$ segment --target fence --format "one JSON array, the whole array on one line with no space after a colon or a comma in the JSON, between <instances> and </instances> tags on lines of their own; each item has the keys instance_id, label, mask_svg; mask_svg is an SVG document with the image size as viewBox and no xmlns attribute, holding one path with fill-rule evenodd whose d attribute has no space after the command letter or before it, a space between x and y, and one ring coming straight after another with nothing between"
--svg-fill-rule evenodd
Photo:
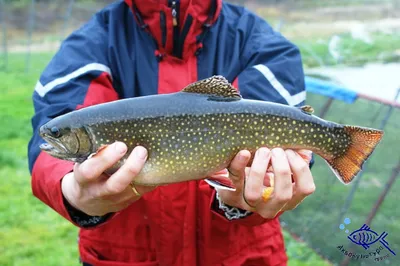
<instances>
[{"instance_id":1,"label":"fence","mask_svg":"<svg viewBox=\"0 0 400 266\"><path fill-rule=\"evenodd\" d=\"M361 227L366 222L379 236L383 231L388 233L386 239L391 249L400 254L400 229L398 203L400 198L396 190L400 190L400 184L395 182L399 172L400 150L399 139L400 115L395 94L390 101L383 101L376 97L360 94L355 101L350 103L309 92L308 101L320 116L344 124L351 124L385 129L384 139L366 165L364 170L352 185L344 186L339 182L323 160L317 156L313 171L317 188L316 192L295 210L285 213L281 219L283 228L299 240L304 241L319 254L333 264L372 265L377 262L373 259L389 254L388 258L384 258L383 263L395 265L400 265L400 255L395 256L386 249L380 250L379 256L349 258L343 250L359 255L369 254L373 250L352 244L346 237L353 231ZM400 1L360 1L332 0L328 1L293 0L289 1L239 1L267 19L273 26L298 45L301 49L306 73L311 69L332 66L359 66L368 62L393 63L400 62L400 19ZM98 10L112 1L34 1L18 1L19 5L12 1L0 0L0 70L7 71L14 62L10 62L10 55L18 54L26 72L40 72L41 68L36 68L37 61L48 61L52 53L56 51L61 41L74 29L81 25ZM400 80L395 76L381 81L389 86L400 86ZM308 261L305 254L288 254L292 256Z\"/></svg>"}]
</instances>

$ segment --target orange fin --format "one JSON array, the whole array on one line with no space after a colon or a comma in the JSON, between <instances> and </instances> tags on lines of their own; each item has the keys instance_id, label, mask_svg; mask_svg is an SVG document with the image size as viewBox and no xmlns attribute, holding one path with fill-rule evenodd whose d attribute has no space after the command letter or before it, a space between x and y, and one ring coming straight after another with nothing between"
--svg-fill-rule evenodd
<instances>
[{"instance_id":1,"label":"orange fin","mask_svg":"<svg viewBox=\"0 0 400 266\"><path fill-rule=\"evenodd\" d=\"M364 163L369 157L372 153L381 140L383 136L383 131L380 130L353 126L344 126L345 132L350 135L351 141L346 153L338 157L326 161L341 182L345 184L349 184L354 178L362 169Z\"/></svg>"},{"instance_id":2,"label":"orange fin","mask_svg":"<svg viewBox=\"0 0 400 266\"><path fill-rule=\"evenodd\" d=\"M99 155L105 148L109 146L110 145L103 145L99 147L97 151L89 155L88 159L92 158Z\"/></svg>"}]
</instances>

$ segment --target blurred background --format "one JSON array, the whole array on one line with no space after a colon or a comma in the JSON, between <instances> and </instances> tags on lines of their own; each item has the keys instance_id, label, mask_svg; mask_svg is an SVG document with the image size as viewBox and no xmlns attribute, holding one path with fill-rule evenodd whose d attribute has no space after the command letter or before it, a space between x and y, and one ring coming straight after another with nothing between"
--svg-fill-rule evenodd
<instances>
[{"instance_id":1,"label":"blurred background","mask_svg":"<svg viewBox=\"0 0 400 266\"><path fill-rule=\"evenodd\" d=\"M345 186L338 181L325 162L317 157L313 171L317 188L316 192L294 211L288 212L281 217L290 265L400 265L400 183L396 182L400 169L400 112L400 0L326 0L322 1L300 0L243 0L230 2L243 5L263 17L274 27L300 48L303 59L308 94L306 102L314 107L316 115L341 123L385 129L384 139L365 165L365 169L351 185ZM39 75L59 46L60 42L72 31L83 24L97 11L113 1L65 0L0 0L0 122L0 179L0 265L78 265L78 253L76 248L77 230L32 196L31 192L26 151L31 132L30 119L33 113L31 95ZM386 240L396 256L384 248L378 254L372 255L382 244L374 244L367 250L350 242L346 237L365 223L378 234L388 233ZM348 253L359 255L369 255L369 258L349 258Z\"/></svg>"}]
</instances>

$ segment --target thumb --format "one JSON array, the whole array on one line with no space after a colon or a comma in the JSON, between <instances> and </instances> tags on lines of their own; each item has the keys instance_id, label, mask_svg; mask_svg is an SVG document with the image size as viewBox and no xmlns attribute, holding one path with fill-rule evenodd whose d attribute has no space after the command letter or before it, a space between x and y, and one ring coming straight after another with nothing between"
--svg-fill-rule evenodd
<instances>
[{"instance_id":1,"label":"thumb","mask_svg":"<svg viewBox=\"0 0 400 266\"><path fill-rule=\"evenodd\" d=\"M119 142L115 142L115 143L101 147L95 154L86 160L81 164L75 164L74 168L75 178L81 185L92 182L98 179L106 170L114 165L118 160L124 156L127 151L127 147L125 143Z\"/></svg>"},{"instance_id":2,"label":"thumb","mask_svg":"<svg viewBox=\"0 0 400 266\"><path fill-rule=\"evenodd\" d=\"M237 189L240 190L243 188L243 183L245 175L245 170L248 163L251 158L251 154L250 152L246 150L242 150L237 154L231 162L228 168L229 174L229 178L230 178Z\"/></svg>"}]
</instances>

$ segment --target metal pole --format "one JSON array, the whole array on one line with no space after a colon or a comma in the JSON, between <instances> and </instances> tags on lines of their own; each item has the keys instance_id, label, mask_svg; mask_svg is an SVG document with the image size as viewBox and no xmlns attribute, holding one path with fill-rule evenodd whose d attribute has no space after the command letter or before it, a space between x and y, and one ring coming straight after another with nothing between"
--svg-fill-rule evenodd
<instances>
[{"instance_id":1,"label":"metal pole","mask_svg":"<svg viewBox=\"0 0 400 266\"><path fill-rule=\"evenodd\" d=\"M334 98L328 98L328 99L322 108L322 109L319 115L320 118L324 118L326 114L330 108L334 100L332 99Z\"/></svg>"},{"instance_id":2,"label":"metal pole","mask_svg":"<svg viewBox=\"0 0 400 266\"><path fill-rule=\"evenodd\" d=\"M5 5L4 0L0 0L0 24L2 25L3 39L3 52L4 62L3 67L2 65L3 70L7 70L8 66L8 56L7 37L7 28L6 21L7 23Z\"/></svg>"},{"instance_id":3,"label":"metal pole","mask_svg":"<svg viewBox=\"0 0 400 266\"><path fill-rule=\"evenodd\" d=\"M340 224L345 214L349 208L354 197L354 195L360 183L360 182L363 172L365 172L367 165L365 165L363 171L356 178L356 179L348 196L346 199L345 203L342 208L338 218L338 224ZM380 125L379 129L383 130L387 124L388 121L395 107L391 105ZM399 88L396 94L394 101L396 102L400 94L400 88Z\"/></svg>"},{"instance_id":4,"label":"metal pole","mask_svg":"<svg viewBox=\"0 0 400 266\"><path fill-rule=\"evenodd\" d=\"M371 226L371 223L381 205L382 204L390 189L394 183L400 172L400 159L397 164L398 165L393 168L392 174L385 186L379 197L373 207L365 222L368 226ZM346 266L349 264L350 258L349 256L346 256L342 261L340 265L342 266ZM349 252L354 252L354 248L350 248Z\"/></svg>"},{"instance_id":5,"label":"metal pole","mask_svg":"<svg viewBox=\"0 0 400 266\"><path fill-rule=\"evenodd\" d=\"M27 48L26 63L26 67L25 71L29 73L30 67L31 53L31 49L32 35L34 27L35 19L35 0L31 0L30 12L29 17L27 28L27 33L28 37L27 42Z\"/></svg>"},{"instance_id":6,"label":"metal pole","mask_svg":"<svg viewBox=\"0 0 400 266\"><path fill-rule=\"evenodd\" d=\"M393 168L392 174L390 178L386 184L384 189L381 193L377 201L376 202L367 218L365 223L369 225L370 226L372 221L381 205L382 204L390 189L394 183L400 172L400 160L399 160L396 167Z\"/></svg>"},{"instance_id":7,"label":"metal pole","mask_svg":"<svg viewBox=\"0 0 400 266\"><path fill-rule=\"evenodd\" d=\"M68 4L68 6L65 15L64 19L64 23L63 28L61 34L62 34L61 39L64 39L66 35L67 27L68 29L69 20L71 16L73 8L75 1L76 0L70 0Z\"/></svg>"}]
</instances>

